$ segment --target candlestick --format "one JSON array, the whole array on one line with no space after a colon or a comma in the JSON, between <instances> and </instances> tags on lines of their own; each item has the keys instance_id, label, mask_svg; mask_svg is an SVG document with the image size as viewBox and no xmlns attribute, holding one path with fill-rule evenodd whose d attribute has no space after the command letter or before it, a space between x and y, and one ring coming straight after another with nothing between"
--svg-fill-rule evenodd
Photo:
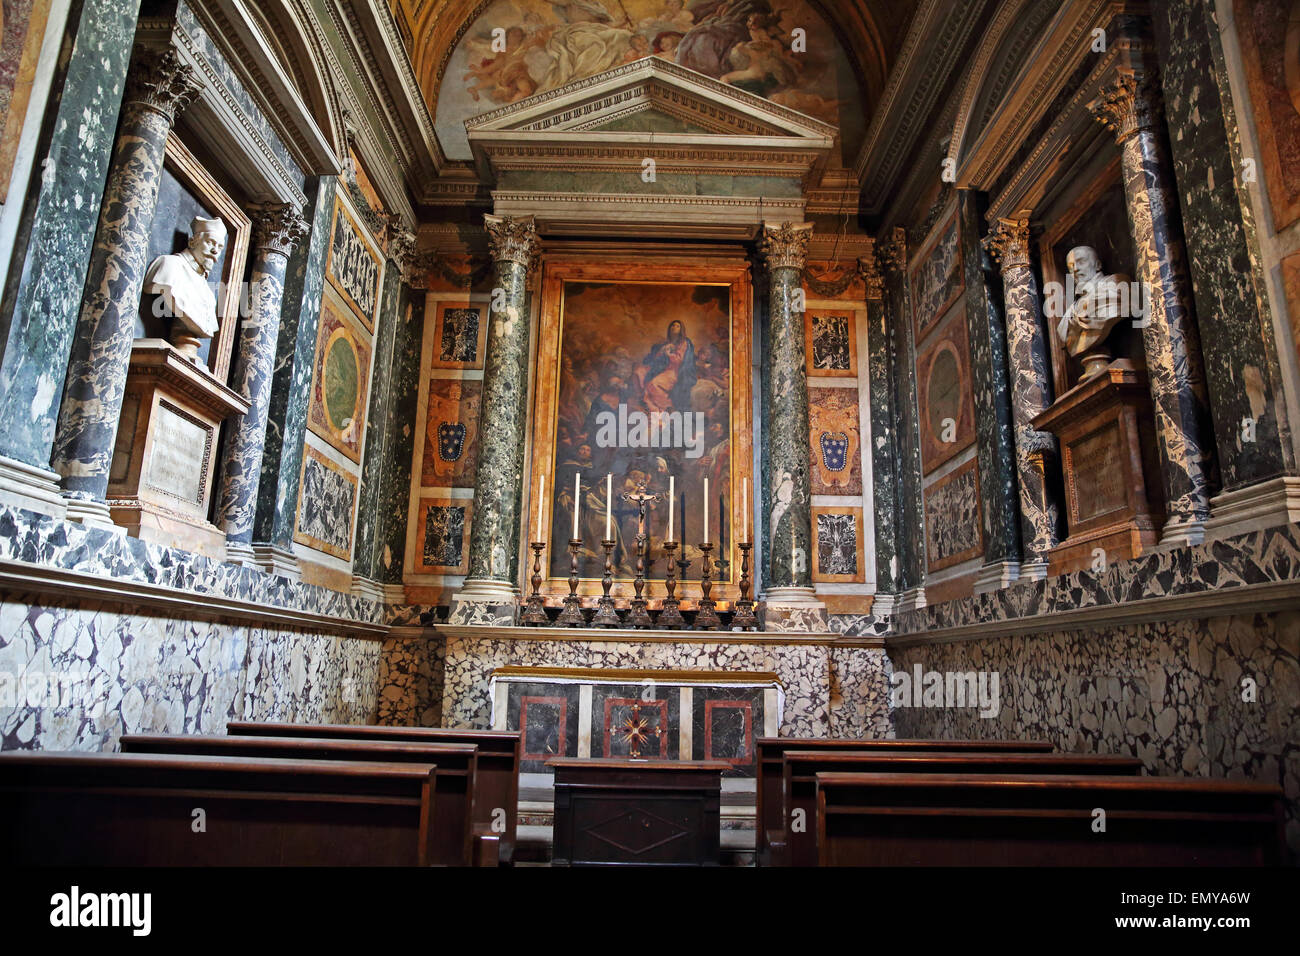
<instances>
[{"instance_id":1,"label":"candlestick","mask_svg":"<svg viewBox=\"0 0 1300 956\"><path fill-rule=\"evenodd\" d=\"M580 472L575 471L574 504L574 512L573 521L572 540L579 540L579 523L580 501Z\"/></svg>"},{"instance_id":2,"label":"candlestick","mask_svg":"<svg viewBox=\"0 0 1300 956\"><path fill-rule=\"evenodd\" d=\"M607 627L619 627L621 623L617 613L614 599L610 596L613 574L613 567L612 554L616 541L607 538L602 543L605 553L605 561L604 574L602 579L603 595L598 601L596 612L591 622L592 626Z\"/></svg>"},{"instance_id":3,"label":"candlestick","mask_svg":"<svg viewBox=\"0 0 1300 956\"><path fill-rule=\"evenodd\" d=\"M542 474L540 481L538 495L536 540L542 540L543 512L545 505L545 474Z\"/></svg>"},{"instance_id":4,"label":"candlestick","mask_svg":"<svg viewBox=\"0 0 1300 956\"><path fill-rule=\"evenodd\" d=\"M675 476L670 475L669 501L668 516L668 529L666 537L666 541L674 541L673 530L673 508L675 504Z\"/></svg>"},{"instance_id":5,"label":"candlestick","mask_svg":"<svg viewBox=\"0 0 1300 956\"><path fill-rule=\"evenodd\" d=\"M704 503L703 522L703 537L706 542L709 540L709 526L708 521L709 517L708 510L708 479L706 475L703 480L703 499Z\"/></svg>"},{"instance_id":6,"label":"candlestick","mask_svg":"<svg viewBox=\"0 0 1300 956\"><path fill-rule=\"evenodd\" d=\"M750 584L749 571L750 567L749 554L753 546L752 542L739 542L738 546L741 551L741 569L739 585L740 598L736 603L732 620L732 630L758 630L759 622L754 610L754 602L749 599Z\"/></svg>"},{"instance_id":7,"label":"candlestick","mask_svg":"<svg viewBox=\"0 0 1300 956\"><path fill-rule=\"evenodd\" d=\"M611 519L612 497L612 474L607 474L606 503L606 507L605 540L611 539Z\"/></svg>"},{"instance_id":8,"label":"candlestick","mask_svg":"<svg viewBox=\"0 0 1300 956\"><path fill-rule=\"evenodd\" d=\"M749 537L748 520L748 477L742 479L742 540L748 541Z\"/></svg>"},{"instance_id":9,"label":"candlestick","mask_svg":"<svg viewBox=\"0 0 1300 956\"><path fill-rule=\"evenodd\" d=\"M695 619L694 630L717 630L721 623L716 611L716 602L712 600L710 596L712 585L710 568L711 564L710 555L714 547L712 543L706 541L698 546L702 553L701 588L702 596L698 604Z\"/></svg>"},{"instance_id":10,"label":"candlestick","mask_svg":"<svg viewBox=\"0 0 1300 956\"><path fill-rule=\"evenodd\" d=\"M643 595L648 544L648 535L646 531L646 508L649 503L659 500L659 495L646 493L643 488L634 493L624 493L623 499L637 503L638 511L637 554L636 575L634 582L634 597L630 603L626 626L635 628L652 626L653 622L647 610L647 603Z\"/></svg>"},{"instance_id":11,"label":"candlestick","mask_svg":"<svg viewBox=\"0 0 1300 956\"><path fill-rule=\"evenodd\" d=\"M543 578L541 572L541 558L546 545L541 541L534 541L529 544L534 553L534 559L531 579L532 593L527 597L526 608L522 620L526 626L548 625L549 620L545 610L544 599L540 592L540 588Z\"/></svg>"},{"instance_id":12,"label":"candlestick","mask_svg":"<svg viewBox=\"0 0 1300 956\"><path fill-rule=\"evenodd\" d=\"M578 554L583 542L575 536L569 543L569 548L571 555L571 568L569 582L570 594L564 598L563 609L555 622L555 626L569 627L578 626L585 626L586 622L582 607L581 599L578 594L579 573Z\"/></svg>"},{"instance_id":13,"label":"candlestick","mask_svg":"<svg viewBox=\"0 0 1300 956\"><path fill-rule=\"evenodd\" d=\"M662 546L667 566L665 581L666 596L663 600L657 622L658 627L668 629L676 629L685 627L685 620L680 611L680 602L675 596L676 581L675 568L678 562L674 562L674 554L678 547L678 543L674 541L665 541Z\"/></svg>"}]
</instances>

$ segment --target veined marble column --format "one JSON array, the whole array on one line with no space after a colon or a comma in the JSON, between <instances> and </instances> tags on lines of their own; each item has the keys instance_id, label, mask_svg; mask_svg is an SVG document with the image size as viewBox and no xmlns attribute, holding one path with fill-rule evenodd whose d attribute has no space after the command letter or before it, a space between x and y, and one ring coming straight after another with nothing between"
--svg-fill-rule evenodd
<instances>
[{"instance_id":1,"label":"veined marble column","mask_svg":"<svg viewBox=\"0 0 1300 956\"><path fill-rule=\"evenodd\" d=\"M765 627L769 630L828 630L824 605L815 599L811 578L811 517L810 428L803 313L801 297L801 277L813 224L783 224L778 228L764 227L758 247L767 267L769 295L767 344L769 388L768 419L764 424L768 503L767 545L770 575L766 598Z\"/></svg>"},{"instance_id":2,"label":"veined marble column","mask_svg":"<svg viewBox=\"0 0 1300 956\"><path fill-rule=\"evenodd\" d=\"M286 271L290 254L308 231L297 206L287 203L251 207L254 253L250 278L249 315L242 321L231 386L250 406L246 414L228 422L216 518L216 524L226 533L228 561L253 566L258 565L251 546L257 493L266 433Z\"/></svg>"},{"instance_id":3,"label":"veined marble column","mask_svg":"<svg viewBox=\"0 0 1300 956\"><path fill-rule=\"evenodd\" d=\"M1028 219L999 219L984 240L985 247L999 260L1004 288L1005 319L1012 390L1012 415L1020 500L1023 553L1020 576L1036 580L1046 577L1049 551L1058 544L1060 507L1048 479L1048 469L1060 454L1056 436L1032 428L1031 419L1053 402L1047 346L1036 279L1030 265L1030 225Z\"/></svg>"},{"instance_id":4,"label":"veined marble column","mask_svg":"<svg viewBox=\"0 0 1300 956\"><path fill-rule=\"evenodd\" d=\"M1148 292L1150 310L1143 337L1166 500L1167 521L1160 540L1163 547L1197 543L1204 538L1204 524L1209 515L1209 484L1214 462L1206 441L1211 439L1207 391L1183 242L1175 225L1178 209L1170 160L1162 133L1162 102L1154 72L1135 67L1124 70L1089 107L1099 121L1114 133L1121 149L1124 189L1137 252L1137 271Z\"/></svg>"},{"instance_id":5,"label":"veined marble column","mask_svg":"<svg viewBox=\"0 0 1300 956\"><path fill-rule=\"evenodd\" d=\"M884 303L884 277L874 244L869 252L858 259L858 269L866 288L867 358L870 404L870 419L876 589L872 610L877 617L884 618L892 614L898 599L899 564L897 535L899 526L898 503L898 418L893 398L895 375L892 341Z\"/></svg>"},{"instance_id":6,"label":"veined marble column","mask_svg":"<svg viewBox=\"0 0 1300 956\"><path fill-rule=\"evenodd\" d=\"M69 518L114 529L105 500L134 334L134 327L146 269L150 229L157 200L167 136L177 113L203 89L173 49L136 48L129 73L117 139L104 196L79 321L74 337L51 462L61 477Z\"/></svg>"},{"instance_id":7,"label":"veined marble column","mask_svg":"<svg viewBox=\"0 0 1300 956\"><path fill-rule=\"evenodd\" d=\"M533 218L484 216L494 262L495 283L490 309L482 394L481 421L492 425L481 430L474 491L468 574L463 588L454 598L448 623L504 626L513 625L517 608L515 593L516 565L511 558L520 530L520 506L522 487L522 464L519 450L525 426L529 324L526 283L529 268L537 250L538 238Z\"/></svg>"}]
</instances>

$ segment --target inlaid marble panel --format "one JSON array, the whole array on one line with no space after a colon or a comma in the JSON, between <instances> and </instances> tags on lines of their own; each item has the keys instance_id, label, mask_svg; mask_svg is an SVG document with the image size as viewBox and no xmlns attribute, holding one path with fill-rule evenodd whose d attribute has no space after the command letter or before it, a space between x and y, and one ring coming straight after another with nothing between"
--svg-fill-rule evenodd
<instances>
[{"instance_id":1,"label":"inlaid marble panel","mask_svg":"<svg viewBox=\"0 0 1300 956\"><path fill-rule=\"evenodd\" d=\"M808 375L814 377L853 377L857 375L856 312L846 309L809 309L805 314L806 355L808 366Z\"/></svg>"},{"instance_id":2,"label":"inlaid marble panel","mask_svg":"<svg viewBox=\"0 0 1300 956\"><path fill-rule=\"evenodd\" d=\"M977 462L973 459L927 487L925 494L925 520L927 544L928 567L932 572L981 555L983 547L981 528Z\"/></svg>"},{"instance_id":3,"label":"inlaid marble panel","mask_svg":"<svg viewBox=\"0 0 1300 956\"><path fill-rule=\"evenodd\" d=\"M330 282L341 294L368 330L373 330L378 304L380 274L384 266L379 251L364 235L361 228L341 200L336 203L330 249L327 262L326 273Z\"/></svg>"},{"instance_id":4,"label":"inlaid marble panel","mask_svg":"<svg viewBox=\"0 0 1300 956\"><path fill-rule=\"evenodd\" d=\"M468 570L470 532L472 523L473 501L466 499L423 497L417 514L416 571L424 573L440 573L463 574Z\"/></svg>"},{"instance_id":5,"label":"inlaid marble panel","mask_svg":"<svg viewBox=\"0 0 1300 956\"><path fill-rule=\"evenodd\" d=\"M863 490L860 418L857 388L809 387L811 486L813 495L861 495Z\"/></svg>"},{"instance_id":6,"label":"inlaid marble panel","mask_svg":"<svg viewBox=\"0 0 1300 956\"><path fill-rule=\"evenodd\" d=\"M479 369L483 368L488 325L486 304L444 303L437 306L435 323L432 362L432 368L460 368Z\"/></svg>"},{"instance_id":7,"label":"inlaid marble panel","mask_svg":"<svg viewBox=\"0 0 1300 956\"><path fill-rule=\"evenodd\" d=\"M975 420L968 334L965 318L960 308L954 310L938 327L917 358L917 392L922 457L927 474L968 447L975 440Z\"/></svg>"},{"instance_id":8,"label":"inlaid marble panel","mask_svg":"<svg viewBox=\"0 0 1300 956\"><path fill-rule=\"evenodd\" d=\"M354 506L358 482L356 477L315 448L307 445L304 456L300 500L295 540L345 560L351 555Z\"/></svg>"},{"instance_id":9,"label":"inlaid marble panel","mask_svg":"<svg viewBox=\"0 0 1300 956\"><path fill-rule=\"evenodd\" d=\"M861 583L865 581L864 541L862 531L862 509L858 507L828 506L813 506L812 514L814 544L813 555L813 576L815 581L842 583Z\"/></svg>"},{"instance_id":10,"label":"inlaid marble panel","mask_svg":"<svg viewBox=\"0 0 1300 956\"><path fill-rule=\"evenodd\" d=\"M326 295L319 324L309 418L309 428L355 462L359 462L365 425L371 357L371 343L342 308Z\"/></svg>"},{"instance_id":11,"label":"inlaid marble panel","mask_svg":"<svg viewBox=\"0 0 1300 956\"><path fill-rule=\"evenodd\" d=\"M431 379L429 383L425 441L421 477L422 487L473 488L479 441L482 382L477 380Z\"/></svg>"},{"instance_id":12,"label":"inlaid marble panel","mask_svg":"<svg viewBox=\"0 0 1300 956\"><path fill-rule=\"evenodd\" d=\"M921 252L911 269L909 277L915 321L916 338L918 342L925 337L954 301L960 296L964 286L964 279L959 220L954 209L944 220L938 231Z\"/></svg>"}]
</instances>

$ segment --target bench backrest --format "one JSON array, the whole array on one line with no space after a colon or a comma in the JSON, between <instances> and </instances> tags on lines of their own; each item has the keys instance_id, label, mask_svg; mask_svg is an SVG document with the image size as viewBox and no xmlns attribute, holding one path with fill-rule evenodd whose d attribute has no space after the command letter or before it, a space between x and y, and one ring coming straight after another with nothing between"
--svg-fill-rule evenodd
<instances>
[{"instance_id":1,"label":"bench backrest","mask_svg":"<svg viewBox=\"0 0 1300 956\"><path fill-rule=\"evenodd\" d=\"M1275 865L1284 861L1282 792L1277 786L1212 778L1068 775L849 773L818 773L817 778L818 861L822 865L945 865L1106 866ZM1098 830L1098 808L1104 811L1105 831Z\"/></svg>"},{"instance_id":2,"label":"bench backrest","mask_svg":"<svg viewBox=\"0 0 1300 956\"><path fill-rule=\"evenodd\" d=\"M131 734L121 737L120 744L123 753L198 754L232 758L249 757L312 760L352 760L404 763L435 763L439 769L435 782L437 812L433 863L437 865L472 865L475 794L477 783L477 746L473 744L453 744L409 741L357 740L319 738L232 737L224 735L159 735Z\"/></svg>"},{"instance_id":3,"label":"bench backrest","mask_svg":"<svg viewBox=\"0 0 1300 956\"><path fill-rule=\"evenodd\" d=\"M10 862L29 865L102 866L428 865L433 859L436 767L431 763L297 760L157 754L0 752L0 827Z\"/></svg>"}]
</instances>

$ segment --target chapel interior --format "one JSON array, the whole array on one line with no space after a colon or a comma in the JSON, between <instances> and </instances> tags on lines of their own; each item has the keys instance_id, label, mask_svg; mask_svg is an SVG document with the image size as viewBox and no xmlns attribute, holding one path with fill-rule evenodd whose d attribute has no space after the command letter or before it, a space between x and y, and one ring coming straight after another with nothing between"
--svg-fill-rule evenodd
<instances>
[{"instance_id":1,"label":"chapel interior","mask_svg":"<svg viewBox=\"0 0 1300 956\"><path fill-rule=\"evenodd\" d=\"M645 864L1294 864L1300 830L1300 0L2 0L0 35L0 822L19 859L38 863ZM194 848L185 794L198 791L229 838Z\"/></svg>"}]
</instances>

